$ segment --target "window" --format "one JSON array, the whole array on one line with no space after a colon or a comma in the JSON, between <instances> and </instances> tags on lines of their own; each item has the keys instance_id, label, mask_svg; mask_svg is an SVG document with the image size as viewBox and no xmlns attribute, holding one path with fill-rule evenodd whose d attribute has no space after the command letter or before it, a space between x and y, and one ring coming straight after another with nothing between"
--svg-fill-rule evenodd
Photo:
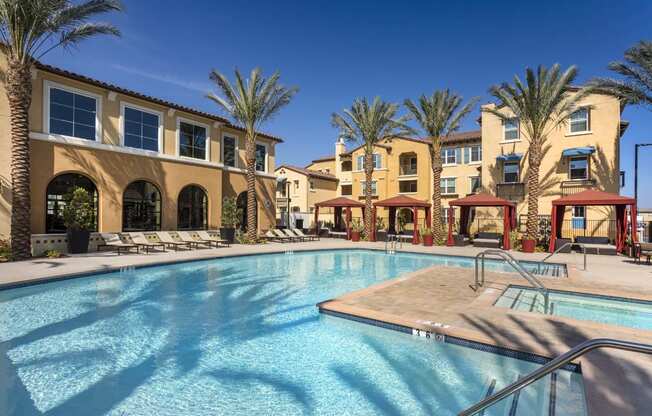
<instances>
[{"instance_id":1,"label":"window","mask_svg":"<svg viewBox=\"0 0 652 416\"><path fill-rule=\"evenodd\" d=\"M481 185L481 177L479 176L475 176L473 177L469 177L470 183L470 193L476 193L480 191Z\"/></svg>"},{"instance_id":2,"label":"window","mask_svg":"<svg viewBox=\"0 0 652 416\"><path fill-rule=\"evenodd\" d=\"M417 191L417 180L411 180L407 181L399 181L399 193L416 193Z\"/></svg>"},{"instance_id":3,"label":"window","mask_svg":"<svg viewBox=\"0 0 652 416\"><path fill-rule=\"evenodd\" d=\"M448 224L449 212L449 207L442 206L441 209L442 220L442 224L446 225Z\"/></svg>"},{"instance_id":4,"label":"window","mask_svg":"<svg viewBox=\"0 0 652 416\"><path fill-rule=\"evenodd\" d=\"M590 130L589 117L589 108L581 108L570 115L570 133L574 133L587 132Z\"/></svg>"},{"instance_id":5,"label":"window","mask_svg":"<svg viewBox=\"0 0 652 416\"><path fill-rule=\"evenodd\" d=\"M236 138L229 136L223 136L222 147L222 161L225 166L233 167L237 167L237 156L236 158L237 150L237 143Z\"/></svg>"},{"instance_id":6,"label":"window","mask_svg":"<svg viewBox=\"0 0 652 416\"><path fill-rule=\"evenodd\" d=\"M584 180L588 179L588 158L584 156L585 157L578 157L570 158L569 163L569 176L571 180Z\"/></svg>"},{"instance_id":7,"label":"window","mask_svg":"<svg viewBox=\"0 0 652 416\"><path fill-rule=\"evenodd\" d=\"M123 231L156 231L161 229L161 194L157 187L152 183L145 181L136 181L128 185L123 194Z\"/></svg>"},{"instance_id":8,"label":"window","mask_svg":"<svg viewBox=\"0 0 652 416\"><path fill-rule=\"evenodd\" d=\"M457 163L457 157L458 149L454 148L446 148L441 150L441 154L442 162L444 165L455 164Z\"/></svg>"},{"instance_id":9,"label":"window","mask_svg":"<svg viewBox=\"0 0 652 416\"><path fill-rule=\"evenodd\" d=\"M255 151L255 167L256 171L262 172L266 172L267 156L267 149L266 145L262 144L256 144Z\"/></svg>"},{"instance_id":10,"label":"window","mask_svg":"<svg viewBox=\"0 0 652 416\"><path fill-rule=\"evenodd\" d=\"M572 212L572 229L585 229L586 225L586 208L583 206L574 206Z\"/></svg>"},{"instance_id":11,"label":"window","mask_svg":"<svg viewBox=\"0 0 652 416\"><path fill-rule=\"evenodd\" d=\"M374 169L380 169L381 167L381 155L379 154L374 153L373 156L373 165ZM358 171L364 170L364 161L365 155L359 155L356 160L356 170L360 170Z\"/></svg>"},{"instance_id":12,"label":"window","mask_svg":"<svg viewBox=\"0 0 652 416\"><path fill-rule=\"evenodd\" d=\"M407 155L401 155L399 162L400 163L399 168L399 175L417 175L417 156L413 154L409 154Z\"/></svg>"},{"instance_id":13,"label":"window","mask_svg":"<svg viewBox=\"0 0 652 416\"><path fill-rule=\"evenodd\" d=\"M63 209L66 204L66 196L74 187L80 187L86 190L91 196L93 202L94 218L94 223L91 231L97 231L98 205L98 193L95 185L93 181L87 177L79 174L71 173L66 174L62 174L56 177L48 184L46 192L46 233L63 233L67 231L63 218Z\"/></svg>"},{"instance_id":14,"label":"window","mask_svg":"<svg viewBox=\"0 0 652 416\"><path fill-rule=\"evenodd\" d=\"M295 180L293 181L294 187L294 189L295 193L299 191L299 180Z\"/></svg>"},{"instance_id":15,"label":"window","mask_svg":"<svg viewBox=\"0 0 652 416\"><path fill-rule=\"evenodd\" d=\"M505 162L503 166L503 183L515 183L519 182L519 162Z\"/></svg>"},{"instance_id":16,"label":"window","mask_svg":"<svg viewBox=\"0 0 652 416\"><path fill-rule=\"evenodd\" d=\"M510 119L504 120L504 140L509 141L518 140L520 136L519 133L519 122L517 118L512 118Z\"/></svg>"},{"instance_id":17,"label":"window","mask_svg":"<svg viewBox=\"0 0 652 416\"><path fill-rule=\"evenodd\" d=\"M377 181L373 180L371 183L371 195L375 196L376 194L377 196ZM364 195L365 193L366 182L364 181L360 181L361 189L360 191L360 195Z\"/></svg>"},{"instance_id":18,"label":"window","mask_svg":"<svg viewBox=\"0 0 652 416\"><path fill-rule=\"evenodd\" d=\"M202 126L180 121L178 125L179 143L179 156L198 159L207 160L207 128Z\"/></svg>"},{"instance_id":19,"label":"window","mask_svg":"<svg viewBox=\"0 0 652 416\"><path fill-rule=\"evenodd\" d=\"M202 188L194 185L190 185L183 188L178 197L178 217L177 228L181 230L201 230L207 228L208 204L208 199L206 194Z\"/></svg>"},{"instance_id":20,"label":"window","mask_svg":"<svg viewBox=\"0 0 652 416\"><path fill-rule=\"evenodd\" d=\"M313 180L309 180L309 189L312 191L316 190L315 189L315 185Z\"/></svg>"},{"instance_id":21,"label":"window","mask_svg":"<svg viewBox=\"0 0 652 416\"><path fill-rule=\"evenodd\" d=\"M159 115L131 107L125 106L123 109L123 118L124 146L139 149L151 151L159 151L159 131L160 117Z\"/></svg>"},{"instance_id":22,"label":"window","mask_svg":"<svg viewBox=\"0 0 652 416\"><path fill-rule=\"evenodd\" d=\"M343 172L347 172L352 171L352 162L349 160L341 162L341 169Z\"/></svg>"},{"instance_id":23,"label":"window","mask_svg":"<svg viewBox=\"0 0 652 416\"><path fill-rule=\"evenodd\" d=\"M351 196L352 194L352 185L348 184L350 185L341 185L341 195L346 196Z\"/></svg>"},{"instance_id":24,"label":"window","mask_svg":"<svg viewBox=\"0 0 652 416\"><path fill-rule=\"evenodd\" d=\"M49 87L49 105L48 109L49 113L49 133L54 134L59 134L89 140L97 140L98 136L97 125L98 102L97 98L59 88Z\"/></svg>"},{"instance_id":25,"label":"window","mask_svg":"<svg viewBox=\"0 0 652 416\"><path fill-rule=\"evenodd\" d=\"M472 146L468 148L469 159L467 163L472 163L481 162L482 158L482 150L481 146Z\"/></svg>"},{"instance_id":26,"label":"window","mask_svg":"<svg viewBox=\"0 0 652 416\"><path fill-rule=\"evenodd\" d=\"M440 183L441 194L445 195L448 194L455 194L456 192L456 178L452 177L454 178L441 178Z\"/></svg>"}]
</instances>

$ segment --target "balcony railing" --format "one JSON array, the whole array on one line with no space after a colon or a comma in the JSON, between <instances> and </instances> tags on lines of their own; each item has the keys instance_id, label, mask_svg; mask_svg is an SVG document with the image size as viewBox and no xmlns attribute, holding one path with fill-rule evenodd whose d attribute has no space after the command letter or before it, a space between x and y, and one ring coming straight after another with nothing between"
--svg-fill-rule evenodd
<instances>
[{"instance_id":1,"label":"balcony railing","mask_svg":"<svg viewBox=\"0 0 652 416\"><path fill-rule=\"evenodd\" d=\"M517 202L523 201L525 194L525 184L521 182L514 183L500 183L496 184L496 195L501 198Z\"/></svg>"},{"instance_id":2,"label":"balcony railing","mask_svg":"<svg viewBox=\"0 0 652 416\"><path fill-rule=\"evenodd\" d=\"M588 189L592 189L596 187L596 181L593 179L589 179L585 180L573 180L561 181L560 185L562 196L570 195L575 194Z\"/></svg>"},{"instance_id":3,"label":"balcony railing","mask_svg":"<svg viewBox=\"0 0 652 416\"><path fill-rule=\"evenodd\" d=\"M417 169L404 166L400 166L399 169L399 176L408 176L417 175Z\"/></svg>"}]
</instances>

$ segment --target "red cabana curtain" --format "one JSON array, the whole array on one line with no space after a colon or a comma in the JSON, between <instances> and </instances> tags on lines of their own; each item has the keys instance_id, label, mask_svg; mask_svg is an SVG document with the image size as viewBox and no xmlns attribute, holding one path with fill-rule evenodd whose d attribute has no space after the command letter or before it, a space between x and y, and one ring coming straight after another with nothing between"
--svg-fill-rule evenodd
<instances>
[{"instance_id":1,"label":"red cabana curtain","mask_svg":"<svg viewBox=\"0 0 652 416\"><path fill-rule=\"evenodd\" d=\"M631 203L630 208L632 235L632 242L634 243L638 241L637 226L637 208L636 204L632 204Z\"/></svg>"},{"instance_id":2,"label":"red cabana curtain","mask_svg":"<svg viewBox=\"0 0 652 416\"><path fill-rule=\"evenodd\" d=\"M460 209L460 221L459 234L462 235L468 235L469 218L470 208L469 206L461 206Z\"/></svg>"},{"instance_id":3,"label":"red cabana curtain","mask_svg":"<svg viewBox=\"0 0 652 416\"><path fill-rule=\"evenodd\" d=\"M620 253L624 245L625 239L627 231L627 227L626 206L622 205L616 205L616 250Z\"/></svg>"},{"instance_id":4,"label":"red cabana curtain","mask_svg":"<svg viewBox=\"0 0 652 416\"><path fill-rule=\"evenodd\" d=\"M503 207L503 220L504 224L503 241L503 250L510 250L510 238L511 222L512 224L511 217L511 208L508 204Z\"/></svg>"},{"instance_id":5,"label":"red cabana curtain","mask_svg":"<svg viewBox=\"0 0 652 416\"><path fill-rule=\"evenodd\" d=\"M564 205L553 205L552 209L551 222L551 235L550 239L549 252L554 252L557 239L561 237L563 222L566 206Z\"/></svg>"}]
</instances>

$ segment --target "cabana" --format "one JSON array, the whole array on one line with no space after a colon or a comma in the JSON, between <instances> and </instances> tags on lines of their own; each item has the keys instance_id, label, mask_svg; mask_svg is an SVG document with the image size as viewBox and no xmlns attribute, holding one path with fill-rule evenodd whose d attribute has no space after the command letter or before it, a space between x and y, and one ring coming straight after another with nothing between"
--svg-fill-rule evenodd
<instances>
[{"instance_id":1,"label":"cabana","mask_svg":"<svg viewBox=\"0 0 652 416\"><path fill-rule=\"evenodd\" d=\"M319 235L318 225L319 211L320 207L330 208L334 208L334 225L336 229L341 229L341 223L342 209L346 208L346 216L345 220L346 230L346 235L347 239L350 239L351 233L350 227L351 217L351 208L360 208L364 217L365 204L345 197L340 197L320 202L315 204L314 218L315 230L315 234Z\"/></svg>"},{"instance_id":2,"label":"cabana","mask_svg":"<svg viewBox=\"0 0 652 416\"><path fill-rule=\"evenodd\" d=\"M417 227L418 221L418 208L425 208L425 219L426 225L429 229L431 226L431 207L430 203L403 195L397 196L374 203L373 214L372 241L375 241L376 221L376 213L377 207L384 207L389 208L389 222L388 226L390 230L395 229L395 224L396 208L409 208L413 210L413 222L414 226L412 244L419 244L419 236Z\"/></svg>"},{"instance_id":3,"label":"cabana","mask_svg":"<svg viewBox=\"0 0 652 416\"><path fill-rule=\"evenodd\" d=\"M551 233L549 251L554 253L556 240L561 237L561 232L566 206L614 206L616 209L616 251L621 252L625 245L627 230L628 229L626 207L630 205L630 212L632 231L632 241L637 242L637 216L636 199L594 189L590 189L574 194L568 195L552 201L551 226Z\"/></svg>"},{"instance_id":4,"label":"cabana","mask_svg":"<svg viewBox=\"0 0 652 416\"><path fill-rule=\"evenodd\" d=\"M500 198L484 193L478 193L466 197L454 200L449 202L449 221L447 245L450 246L454 245L452 233L452 226L454 215L454 206L460 206L460 227L459 234L465 234L468 232L470 207L503 207L503 249L510 250L510 231L516 227L516 204L508 200Z\"/></svg>"}]
</instances>

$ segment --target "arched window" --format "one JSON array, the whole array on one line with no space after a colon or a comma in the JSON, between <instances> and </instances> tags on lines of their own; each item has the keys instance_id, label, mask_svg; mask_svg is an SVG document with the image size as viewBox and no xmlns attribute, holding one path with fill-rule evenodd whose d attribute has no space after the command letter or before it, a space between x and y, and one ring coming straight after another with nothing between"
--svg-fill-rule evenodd
<instances>
[{"instance_id":1,"label":"arched window","mask_svg":"<svg viewBox=\"0 0 652 416\"><path fill-rule=\"evenodd\" d=\"M183 230L196 230L207 229L208 225L208 199L207 195L203 189L194 185L189 185L182 189L179 195L178 202L178 221L177 228Z\"/></svg>"},{"instance_id":2,"label":"arched window","mask_svg":"<svg viewBox=\"0 0 652 416\"><path fill-rule=\"evenodd\" d=\"M161 229L161 195L159 189L153 184L143 180L133 182L127 186L123 194L123 231L155 231Z\"/></svg>"},{"instance_id":3,"label":"arched window","mask_svg":"<svg viewBox=\"0 0 652 416\"><path fill-rule=\"evenodd\" d=\"M240 228L243 232L247 230L247 194L248 196L247 190L239 194L236 201L237 209L240 210L241 215L240 224ZM258 200L254 199L254 208L255 218L254 222L257 228L257 201ZM296 207L292 207L293 212L295 211L294 208Z\"/></svg>"},{"instance_id":4,"label":"arched window","mask_svg":"<svg viewBox=\"0 0 652 416\"><path fill-rule=\"evenodd\" d=\"M66 232L62 214L63 209L66 203L65 199L67 193L72 189L76 187L80 187L86 190L90 194L93 201L94 213L94 223L92 231L97 231L98 213L98 193L95 185L93 181L87 177L80 174L72 173L67 173L58 176L51 180L47 187L46 194L46 233L59 233Z\"/></svg>"}]
</instances>

